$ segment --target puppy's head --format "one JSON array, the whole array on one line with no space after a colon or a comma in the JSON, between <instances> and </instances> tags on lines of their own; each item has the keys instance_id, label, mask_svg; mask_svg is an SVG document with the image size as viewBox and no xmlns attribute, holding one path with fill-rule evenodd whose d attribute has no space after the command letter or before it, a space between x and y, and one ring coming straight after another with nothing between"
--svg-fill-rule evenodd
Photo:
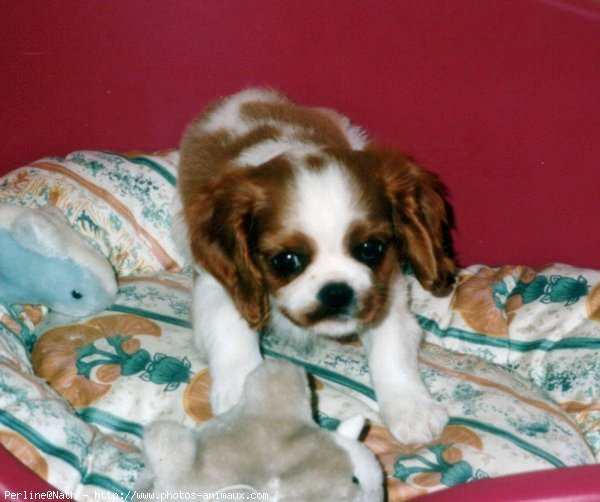
<instances>
[{"instance_id":1,"label":"puppy's head","mask_svg":"<svg viewBox=\"0 0 600 502\"><path fill-rule=\"evenodd\" d=\"M398 154L386 151L315 150L284 154L255 168L232 168L187 198L186 213L193 256L200 266L215 276L229 292L240 312L253 328L260 329L266 325L272 308L296 326L321 335L344 336L378 323L387 313L391 286L406 261L410 263L418 279L425 288L437 294L443 292L451 282L455 268L444 247L445 204L435 177Z\"/></svg>"}]
</instances>

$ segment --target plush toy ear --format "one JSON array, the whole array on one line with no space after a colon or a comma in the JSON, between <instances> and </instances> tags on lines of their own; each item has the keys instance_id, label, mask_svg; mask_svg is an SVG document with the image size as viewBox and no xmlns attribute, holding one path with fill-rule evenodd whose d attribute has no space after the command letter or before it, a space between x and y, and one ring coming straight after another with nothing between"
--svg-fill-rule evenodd
<instances>
[{"instance_id":1,"label":"plush toy ear","mask_svg":"<svg viewBox=\"0 0 600 502\"><path fill-rule=\"evenodd\" d=\"M443 189L435 176L417 165L401 154L392 151L376 150L375 154L380 157L380 175L385 185L393 210L393 222L396 234L421 285L434 294L445 294L454 281L456 267L449 249L449 236L448 209L443 196Z\"/></svg>"},{"instance_id":2,"label":"plush toy ear","mask_svg":"<svg viewBox=\"0 0 600 502\"><path fill-rule=\"evenodd\" d=\"M216 277L229 293L240 312L253 329L260 330L265 326L269 312L269 307L266 286L262 273L253 256L253 240L252 228L256 211L262 200L262 190L249 179L248 170L237 169L222 176L203 187L202 191L193 193L182 193L182 198L185 202L184 215L188 227L189 241L194 260L204 269Z\"/></svg>"},{"instance_id":3,"label":"plush toy ear","mask_svg":"<svg viewBox=\"0 0 600 502\"><path fill-rule=\"evenodd\" d=\"M292 363L282 360L265 360L247 376L244 386L241 403L246 414L253 415L286 417L290 419L299 419L312 423L311 396L305 371ZM281 405L285 402L285 406Z\"/></svg>"},{"instance_id":4,"label":"plush toy ear","mask_svg":"<svg viewBox=\"0 0 600 502\"><path fill-rule=\"evenodd\" d=\"M146 461L146 468L153 472L155 478L172 479L184 474L193 466L197 449L196 439L192 430L186 427L170 421L158 421L151 424L144 429L143 444Z\"/></svg>"},{"instance_id":5,"label":"plush toy ear","mask_svg":"<svg viewBox=\"0 0 600 502\"><path fill-rule=\"evenodd\" d=\"M359 415L356 415L341 422L338 427L336 431L338 434L346 438L355 440L358 439L364 428L365 424L365 420L363 416Z\"/></svg>"},{"instance_id":6,"label":"plush toy ear","mask_svg":"<svg viewBox=\"0 0 600 502\"><path fill-rule=\"evenodd\" d=\"M67 252L62 227L56 223L57 216L49 213L43 210L31 209L25 209L21 217L14 221L11 228L11 233L16 242L25 248L51 258L65 258Z\"/></svg>"},{"instance_id":7,"label":"plush toy ear","mask_svg":"<svg viewBox=\"0 0 600 502\"><path fill-rule=\"evenodd\" d=\"M364 426L364 418L358 415L345 420L341 423L333 434L334 441L348 453L353 469L353 475L359 483L362 496L359 500L383 500L384 495L383 484L383 471L372 451L368 449L365 445L358 440Z\"/></svg>"}]
</instances>

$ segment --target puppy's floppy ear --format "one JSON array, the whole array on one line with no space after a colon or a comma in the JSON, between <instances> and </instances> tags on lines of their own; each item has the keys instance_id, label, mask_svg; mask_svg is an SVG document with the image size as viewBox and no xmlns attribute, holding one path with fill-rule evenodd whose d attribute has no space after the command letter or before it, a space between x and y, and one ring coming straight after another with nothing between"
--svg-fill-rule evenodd
<instances>
[{"instance_id":1,"label":"puppy's floppy ear","mask_svg":"<svg viewBox=\"0 0 600 502\"><path fill-rule=\"evenodd\" d=\"M436 176L420 167L402 154L388 150L378 150L374 152L379 158L380 175L385 185L388 197L392 204L393 222L396 236L402 241L401 245L419 281L424 288L437 295L446 293L454 281L456 266L451 256L449 236L448 210L443 195L443 189Z\"/></svg>"},{"instance_id":2,"label":"puppy's floppy ear","mask_svg":"<svg viewBox=\"0 0 600 502\"><path fill-rule=\"evenodd\" d=\"M217 278L230 294L240 312L253 329L260 330L265 326L269 311L267 292L263 276L252 255L253 242L252 229L254 215L262 197L262 192L259 186L252 182L247 170L235 169L217 178L197 192L185 194L186 202L184 208L193 259L203 268Z\"/></svg>"}]
</instances>

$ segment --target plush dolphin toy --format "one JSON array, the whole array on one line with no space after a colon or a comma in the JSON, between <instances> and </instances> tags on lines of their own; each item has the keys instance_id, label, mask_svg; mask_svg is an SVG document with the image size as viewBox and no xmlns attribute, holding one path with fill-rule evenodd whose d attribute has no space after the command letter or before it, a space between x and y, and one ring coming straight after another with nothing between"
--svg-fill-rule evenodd
<instances>
[{"instance_id":1,"label":"plush dolphin toy","mask_svg":"<svg viewBox=\"0 0 600 502\"><path fill-rule=\"evenodd\" d=\"M256 494L268 493L268 501L281 502L341 501L346 502L380 502L384 499L382 470L373 453L357 439L364 425L364 419L359 416L344 420L335 431L324 430L317 425L312 417L310 393L305 372L293 364L280 360L266 360L247 377L240 402L228 411L204 423L194 430L174 422L157 421L144 430L145 470L140 474L136 486L138 493L153 493L156 498L176 492L186 494L221 494L221 498L257 498Z\"/></svg>"},{"instance_id":2,"label":"plush dolphin toy","mask_svg":"<svg viewBox=\"0 0 600 502\"><path fill-rule=\"evenodd\" d=\"M57 208L50 206L38 209L5 204L0 204L0 300L10 304L42 304L57 312L72 316L86 316L102 310L113 303L118 289L114 272L106 258L88 244L69 224L65 217Z\"/></svg>"}]
</instances>

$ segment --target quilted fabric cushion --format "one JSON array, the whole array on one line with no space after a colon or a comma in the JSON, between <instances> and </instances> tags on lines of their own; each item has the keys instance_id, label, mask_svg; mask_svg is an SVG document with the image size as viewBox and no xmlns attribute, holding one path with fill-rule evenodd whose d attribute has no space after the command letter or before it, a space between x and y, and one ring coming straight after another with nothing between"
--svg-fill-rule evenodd
<instances>
[{"instance_id":1,"label":"quilted fabric cushion","mask_svg":"<svg viewBox=\"0 0 600 502\"><path fill-rule=\"evenodd\" d=\"M39 206L50 203L62 209L75 229L108 257L120 276L119 301L107 311L89 319L67 320L40 307L0 305L0 440L41 476L82 501L102 490L128 498L142 463L139 447L144 425L161 417L193 425L211 418L208 371L191 342L189 319L191 278L170 237L170 205L176 178L177 152L150 155L133 153L126 156L103 152L75 152L64 159L47 158L13 172L0 180L0 202ZM268 357L283 357L300 364L315 376L321 426L334 428L340 420L360 412L372 422L365 441L377 454L386 470L391 502L479 478L554 467L592 463L600 459L600 272L555 265L539 270L516 266L493 268L478 265L462 271L454 296L435 299L411 279L412 307L426 333L420 362L423 380L451 414L450 423L440 438L428 445L409 447L394 442L379 419L362 346L323 340L309 351L299 352L284 345L273 335L263 338L263 350Z\"/></svg>"},{"instance_id":2,"label":"quilted fabric cushion","mask_svg":"<svg viewBox=\"0 0 600 502\"><path fill-rule=\"evenodd\" d=\"M426 340L456 352L471 354L503 366L523 376L545 391L552 400L574 417L598 456L600 448L600 271L584 270L562 264L557 264L537 270L522 266L506 266L497 268L474 266L462 271L457 289L453 296L446 298L435 298L425 292L416 281L412 281L413 308L426 333Z\"/></svg>"},{"instance_id":3,"label":"quilted fabric cushion","mask_svg":"<svg viewBox=\"0 0 600 502\"><path fill-rule=\"evenodd\" d=\"M0 180L0 202L38 207L51 204L62 210L74 228L101 251L109 260L119 275L125 275L163 270L179 270L185 262L173 244L170 234L171 223L170 207L175 188L178 153L174 151L152 154L133 153L126 155L97 151L77 151L64 158L51 157L43 159L9 173Z\"/></svg>"},{"instance_id":4,"label":"quilted fabric cushion","mask_svg":"<svg viewBox=\"0 0 600 502\"><path fill-rule=\"evenodd\" d=\"M32 328L22 321L29 317L24 310L18 323L10 316L0 330L0 343L4 356L0 369L0 440L28 458L44 477L64 490L75 492L80 501L102 490L128 496L142 464L139 447L144 425L161 417L192 425L211 418L208 396L209 383L207 368L192 345L189 325L191 277L185 273L161 273L122 279L118 302L108 311L91 318L68 322L51 313ZM420 357L421 373L426 384L448 410L452 419L441 437L432 443L411 448L393 441L379 419L362 346L322 340L308 351L295 351L271 335L264 338L263 349L267 357L282 357L300 364L315 376L321 426L333 428L343 419L360 412L372 422L365 442L379 457L385 469L391 502L472 480L531 470L595 463L594 453L573 417L525 375L490 361L491 357L448 350L429 332ZM29 355L20 340L26 331L36 340L31 365ZM440 311L429 307L419 311L421 321L435 318ZM424 301L415 290L415 306Z\"/></svg>"}]
</instances>

